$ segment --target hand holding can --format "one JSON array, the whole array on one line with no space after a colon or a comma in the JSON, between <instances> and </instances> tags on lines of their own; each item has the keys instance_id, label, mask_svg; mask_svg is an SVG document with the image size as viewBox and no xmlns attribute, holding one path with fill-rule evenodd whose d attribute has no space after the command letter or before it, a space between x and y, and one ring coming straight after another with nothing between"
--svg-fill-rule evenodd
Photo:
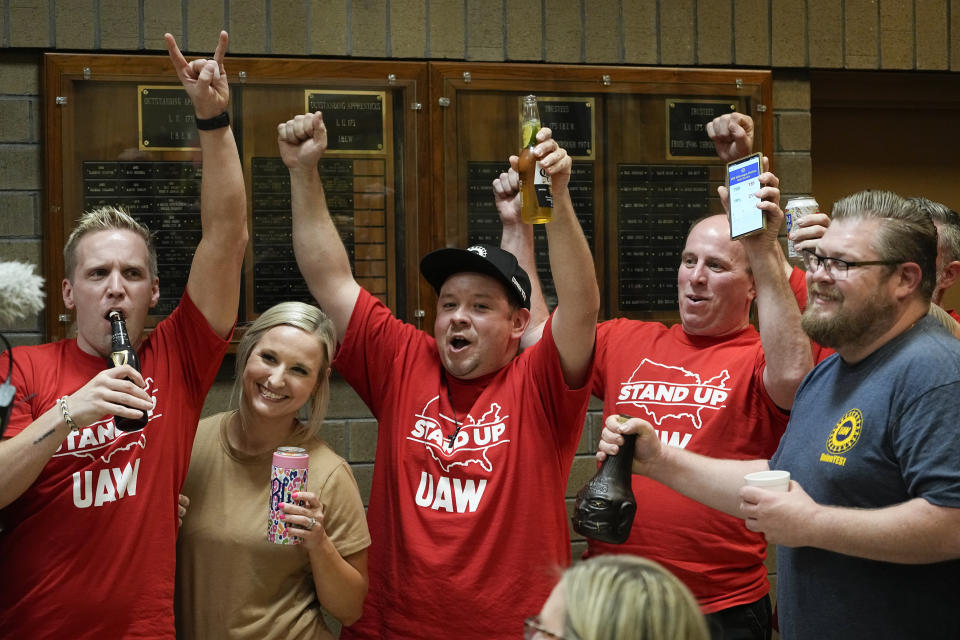
<instances>
[{"instance_id":1,"label":"hand holding can","mask_svg":"<svg viewBox=\"0 0 960 640\"><path fill-rule=\"evenodd\" d=\"M788 259L800 260L800 254L796 249L793 241L790 237L792 233L798 226L799 221L806 216L817 212L819 208L818 202L811 196L794 197L788 201L784 210L787 236Z\"/></svg>"},{"instance_id":2,"label":"hand holding can","mask_svg":"<svg viewBox=\"0 0 960 640\"><path fill-rule=\"evenodd\" d=\"M268 540L275 544L301 544L300 538L296 535L297 527L290 527L284 520L284 514L281 504L293 501L292 493L305 491L307 481L309 457L305 449L298 447L280 447L273 455L273 464L271 480L268 527Z\"/></svg>"}]
</instances>

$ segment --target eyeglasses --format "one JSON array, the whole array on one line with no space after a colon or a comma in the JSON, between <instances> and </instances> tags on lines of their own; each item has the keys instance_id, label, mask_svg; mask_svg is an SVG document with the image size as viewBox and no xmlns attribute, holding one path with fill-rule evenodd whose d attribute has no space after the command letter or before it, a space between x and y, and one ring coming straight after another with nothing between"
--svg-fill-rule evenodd
<instances>
[{"instance_id":1,"label":"eyeglasses","mask_svg":"<svg viewBox=\"0 0 960 640\"><path fill-rule=\"evenodd\" d=\"M524 622L524 640L533 640L539 634L544 637L556 640L567 640L564 637L549 631L541 625L539 616L528 617Z\"/></svg>"},{"instance_id":2,"label":"eyeglasses","mask_svg":"<svg viewBox=\"0 0 960 640\"><path fill-rule=\"evenodd\" d=\"M810 273L815 273L822 264L828 276L835 279L845 279L850 268L881 265L895 265L902 264L902 261L888 260L864 261L847 261L837 258L820 256L807 249L803 249L802 256L806 271Z\"/></svg>"}]
</instances>

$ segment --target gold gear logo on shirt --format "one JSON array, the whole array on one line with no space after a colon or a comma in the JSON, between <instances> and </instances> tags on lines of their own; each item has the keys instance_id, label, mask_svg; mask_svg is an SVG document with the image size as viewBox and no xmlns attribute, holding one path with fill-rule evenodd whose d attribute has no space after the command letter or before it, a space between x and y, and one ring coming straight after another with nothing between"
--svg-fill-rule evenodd
<instances>
[{"instance_id":1,"label":"gold gear logo on shirt","mask_svg":"<svg viewBox=\"0 0 960 640\"><path fill-rule=\"evenodd\" d=\"M861 411L858 409L851 409L840 419L828 437L826 443L826 447L829 452L833 454L842 454L847 452L855 445L859 438L862 430L863 418Z\"/></svg>"}]
</instances>

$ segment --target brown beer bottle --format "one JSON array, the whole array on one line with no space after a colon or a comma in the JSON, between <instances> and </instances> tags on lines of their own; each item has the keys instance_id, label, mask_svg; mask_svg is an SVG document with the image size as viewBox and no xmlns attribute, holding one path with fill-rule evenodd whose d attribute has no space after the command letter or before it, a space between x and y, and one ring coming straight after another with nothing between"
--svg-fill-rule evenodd
<instances>
[{"instance_id":1,"label":"brown beer bottle","mask_svg":"<svg viewBox=\"0 0 960 640\"><path fill-rule=\"evenodd\" d=\"M112 330L111 340L112 344L109 364L114 367L129 364L139 372L140 366L137 354L128 336L123 316L119 311L113 310L109 314ZM148 418L145 410L139 418L130 418L119 416L114 417L116 428L122 431L129 432L140 430L147 424Z\"/></svg>"},{"instance_id":2,"label":"brown beer bottle","mask_svg":"<svg viewBox=\"0 0 960 640\"><path fill-rule=\"evenodd\" d=\"M637 434L623 434L625 443L621 446L617 455L607 457L593 478L585 484L577 494L572 523L575 531L586 537L612 544L622 544L629 536L636 511L636 502L632 489L631 475L633 455ZM619 415L618 420L624 423L630 416Z\"/></svg>"},{"instance_id":3,"label":"brown beer bottle","mask_svg":"<svg viewBox=\"0 0 960 640\"><path fill-rule=\"evenodd\" d=\"M521 220L527 224L537 224L551 222L553 213L553 202L550 187L550 178L543 170L533 154L533 148L537 145L536 135L541 127L536 98L533 94L523 98L520 117L521 123L521 151L519 155L518 168L520 182L521 204Z\"/></svg>"}]
</instances>

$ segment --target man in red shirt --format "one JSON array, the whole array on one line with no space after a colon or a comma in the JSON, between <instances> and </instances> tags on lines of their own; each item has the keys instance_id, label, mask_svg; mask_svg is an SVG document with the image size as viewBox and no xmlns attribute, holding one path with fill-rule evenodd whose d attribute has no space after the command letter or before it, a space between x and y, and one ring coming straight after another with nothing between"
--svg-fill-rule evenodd
<instances>
[{"instance_id":1,"label":"man in red shirt","mask_svg":"<svg viewBox=\"0 0 960 640\"><path fill-rule=\"evenodd\" d=\"M378 419L378 442L368 515L371 536L369 593L361 620L342 631L343 638L507 638L522 632L524 618L537 613L556 581L555 569L571 561L564 491L587 409L599 297L592 256L574 212L568 188L571 160L543 128L534 152L552 183L554 219L545 226L559 302L537 345L518 354L520 339L530 319L530 279L510 252L484 245L430 252L421 261L421 272L439 294L433 337L400 320L355 281L345 249L327 210L317 164L326 147L326 131L320 113L301 115L279 126L279 150L291 176L294 250L310 291L335 324L340 342L335 365Z\"/></svg>"},{"instance_id":2,"label":"man in red shirt","mask_svg":"<svg viewBox=\"0 0 960 640\"><path fill-rule=\"evenodd\" d=\"M4 637L120 638L125 637L174 638L173 601L178 492L185 477L198 418L236 321L241 269L247 238L245 193L239 156L227 115L229 92L223 61L228 34L222 31L213 59L186 62L170 33L166 37L171 60L195 108L203 166L201 205L202 233L180 305L145 338L144 323L159 297L156 254L149 230L122 210L107 206L84 214L66 244L62 299L76 317L76 339L14 349L12 382L18 389L5 441L0 442L0 505L4 530L0 542L0 624ZM121 311L141 364L140 373L128 365L106 368L111 349L110 311ZM137 417L148 411L148 425L136 432L116 430L113 416Z\"/></svg>"},{"instance_id":3,"label":"man in red shirt","mask_svg":"<svg viewBox=\"0 0 960 640\"><path fill-rule=\"evenodd\" d=\"M713 215L698 221L689 230L677 274L680 323L673 326L621 318L599 323L591 391L604 402L604 415L629 414L650 421L664 445L701 452L724 451L727 457L753 457L762 451L772 455L784 431L796 388L813 363L810 341L801 329L799 304L806 302L804 274L787 263L776 239L783 222L777 177L765 172L760 196L767 221L766 232L732 241L726 215ZM771 616L763 536L747 530L741 520L700 505L647 478L633 476L633 488L638 510L629 540L618 546L588 539L587 556L627 552L656 560L679 577L698 599L714 638L770 638ZM731 160L747 154L752 146L752 119L731 113L710 123L709 132L722 159ZM532 244L506 203L498 202L506 243L515 247L522 266L533 262ZM794 239L801 248L810 246L823 232L828 221L824 214L814 214ZM749 323L750 308L756 302L759 331ZM534 309L535 321L546 312Z\"/></svg>"}]
</instances>

